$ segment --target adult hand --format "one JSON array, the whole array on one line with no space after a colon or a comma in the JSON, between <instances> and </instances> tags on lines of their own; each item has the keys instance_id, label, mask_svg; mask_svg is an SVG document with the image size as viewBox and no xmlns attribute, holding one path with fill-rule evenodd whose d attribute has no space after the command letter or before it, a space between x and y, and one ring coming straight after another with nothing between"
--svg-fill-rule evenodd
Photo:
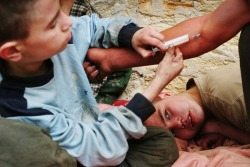
<instances>
[{"instance_id":1,"label":"adult hand","mask_svg":"<svg viewBox=\"0 0 250 167\"><path fill-rule=\"evenodd\" d=\"M91 63L88 61L84 61L83 63L83 67L90 82L94 82L96 80L99 73L99 71L96 66Z\"/></svg>"},{"instance_id":2,"label":"adult hand","mask_svg":"<svg viewBox=\"0 0 250 167\"><path fill-rule=\"evenodd\" d=\"M135 50L144 58L154 55L154 53L152 50L153 47L157 47L162 53L166 52L167 48L165 47L163 43L164 41L164 35L157 31L151 28L147 27L139 30L133 35L132 41L132 45Z\"/></svg>"}]
</instances>

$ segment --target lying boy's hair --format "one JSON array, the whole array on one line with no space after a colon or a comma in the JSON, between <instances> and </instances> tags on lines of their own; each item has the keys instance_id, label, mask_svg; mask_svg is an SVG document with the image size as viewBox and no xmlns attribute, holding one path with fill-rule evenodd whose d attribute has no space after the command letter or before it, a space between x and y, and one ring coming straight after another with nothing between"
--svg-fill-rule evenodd
<instances>
[{"instance_id":1,"label":"lying boy's hair","mask_svg":"<svg viewBox=\"0 0 250 167\"><path fill-rule=\"evenodd\" d=\"M36 0L0 0L0 18L1 22L0 29L0 44L4 44L3 43L11 40L22 39L26 38L29 34L29 22L32 16L33 15L28 12L32 10Z\"/></svg>"}]
</instances>

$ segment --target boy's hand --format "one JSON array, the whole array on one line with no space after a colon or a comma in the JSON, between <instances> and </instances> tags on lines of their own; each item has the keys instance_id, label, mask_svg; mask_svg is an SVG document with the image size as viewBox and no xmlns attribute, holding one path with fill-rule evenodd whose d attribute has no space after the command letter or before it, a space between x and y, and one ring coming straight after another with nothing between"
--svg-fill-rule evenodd
<instances>
[{"instance_id":1,"label":"boy's hand","mask_svg":"<svg viewBox=\"0 0 250 167\"><path fill-rule=\"evenodd\" d=\"M151 28L150 28L146 27L148 28L143 28L137 31L133 36L132 41L132 45L135 50L144 58L154 55L154 53L152 50L152 48L157 47L160 51L164 53L168 49L163 45L164 39L164 35L157 31Z\"/></svg>"},{"instance_id":2,"label":"boy's hand","mask_svg":"<svg viewBox=\"0 0 250 167\"><path fill-rule=\"evenodd\" d=\"M163 59L159 64L156 73L155 78L158 77L163 83L167 84L175 78L182 70L184 66L183 63L183 59L182 54L179 48L171 47L170 47L166 53Z\"/></svg>"},{"instance_id":3,"label":"boy's hand","mask_svg":"<svg viewBox=\"0 0 250 167\"><path fill-rule=\"evenodd\" d=\"M184 66L183 63L183 59L181 51L180 52L179 48L170 47L166 53L163 59L158 66L155 76L149 86L144 90L142 94L150 101L153 102L158 95L164 88L164 87L172 81L182 70Z\"/></svg>"}]
</instances>

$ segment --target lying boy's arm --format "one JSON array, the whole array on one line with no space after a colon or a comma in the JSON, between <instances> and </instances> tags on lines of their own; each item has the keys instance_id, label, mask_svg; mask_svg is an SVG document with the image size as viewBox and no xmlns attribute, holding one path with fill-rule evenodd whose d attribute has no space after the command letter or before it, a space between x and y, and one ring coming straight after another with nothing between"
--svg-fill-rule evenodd
<instances>
[{"instance_id":1,"label":"lying boy's arm","mask_svg":"<svg viewBox=\"0 0 250 167\"><path fill-rule=\"evenodd\" d=\"M168 84L180 73L183 68L183 60L182 55L179 49L177 48L170 48L166 53L164 58L159 65L156 72L155 76L150 84L142 93L142 95L138 94L135 96L133 98L126 106L128 108L133 111L136 115L140 117L143 122L150 116L152 115L154 111L155 111L153 105L152 107L152 103L159 94L164 88L167 84Z\"/></svg>"},{"instance_id":2,"label":"lying boy's arm","mask_svg":"<svg viewBox=\"0 0 250 167\"><path fill-rule=\"evenodd\" d=\"M240 143L241 144L249 144L250 142L250 134L239 129L230 124L226 123L223 122L216 119L211 119L207 120L202 129L201 133L217 133L222 135L228 138L236 141Z\"/></svg>"},{"instance_id":3,"label":"lying boy's arm","mask_svg":"<svg viewBox=\"0 0 250 167\"><path fill-rule=\"evenodd\" d=\"M184 66L183 64L183 60L181 51L177 48L170 47L166 53L165 56L158 66L156 73L152 81L148 87L143 91L143 95L148 98L149 101L153 102L158 95L159 95L166 85L170 83L182 70Z\"/></svg>"},{"instance_id":4,"label":"lying boy's arm","mask_svg":"<svg viewBox=\"0 0 250 167\"><path fill-rule=\"evenodd\" d=\"M131 138L135 138L137 139L141 137L146 133L146 129L143 125L141 120L134 114L125 107L114 107L107 112L103 112L95 119L97 120L88 123L80 121L77 121L67 117L63 113L52 114L37 116L21 116L13 119L38 126L39 126L47 130L55 142L57 142L61 148L65 149L70 155L74 157L84 166L115 166L121 163L124 159L126 155L128 148L127 139Z\"/></svg>"}]
</instances>

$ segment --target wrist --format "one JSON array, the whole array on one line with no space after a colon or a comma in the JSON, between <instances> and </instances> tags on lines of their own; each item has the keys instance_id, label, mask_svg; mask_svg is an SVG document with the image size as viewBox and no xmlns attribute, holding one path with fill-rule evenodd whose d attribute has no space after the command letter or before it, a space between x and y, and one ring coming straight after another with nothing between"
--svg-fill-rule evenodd
<instances>
[{"instance_id":1,"label":"wrist","mask_svg":"<svg viewBox=\"0 0 250 167\"><path fill-rule=\"evenodd\" d=\"M155 108L151 102L141 94L139 93L137 93L129 102L125 107L134 112L142 121L143 122L147 119L155 112Z\"/></svg>"},{"instance_id":2,"label":"wrist","mask_svg":"<svg viewBox=\"0 0 250 167\"><path fill-rule=\"evenodd\" d=\"M169 82L169 79L165 77L164 80L159 76L158 78L156 75L148 87L144 90L142 94L150 101L153 102L155 99L161 92L164 88Z\"/></svg>"},{"instance_id":3,"label":"wrist","mask_svg":"<svg viewBox=\"0 0 250 167\"><path fill-rule=\"evenodd\" d=\"M119 33L118 38L118 42L120 47L124 47L128 48L133 49L132 42L133 35L134 35L136 31L137 31L142 28L140 27L139 27L135 24L133 23L131 23L127 25L122 27L122 28Z\"/></svg>"}]
</instances>

